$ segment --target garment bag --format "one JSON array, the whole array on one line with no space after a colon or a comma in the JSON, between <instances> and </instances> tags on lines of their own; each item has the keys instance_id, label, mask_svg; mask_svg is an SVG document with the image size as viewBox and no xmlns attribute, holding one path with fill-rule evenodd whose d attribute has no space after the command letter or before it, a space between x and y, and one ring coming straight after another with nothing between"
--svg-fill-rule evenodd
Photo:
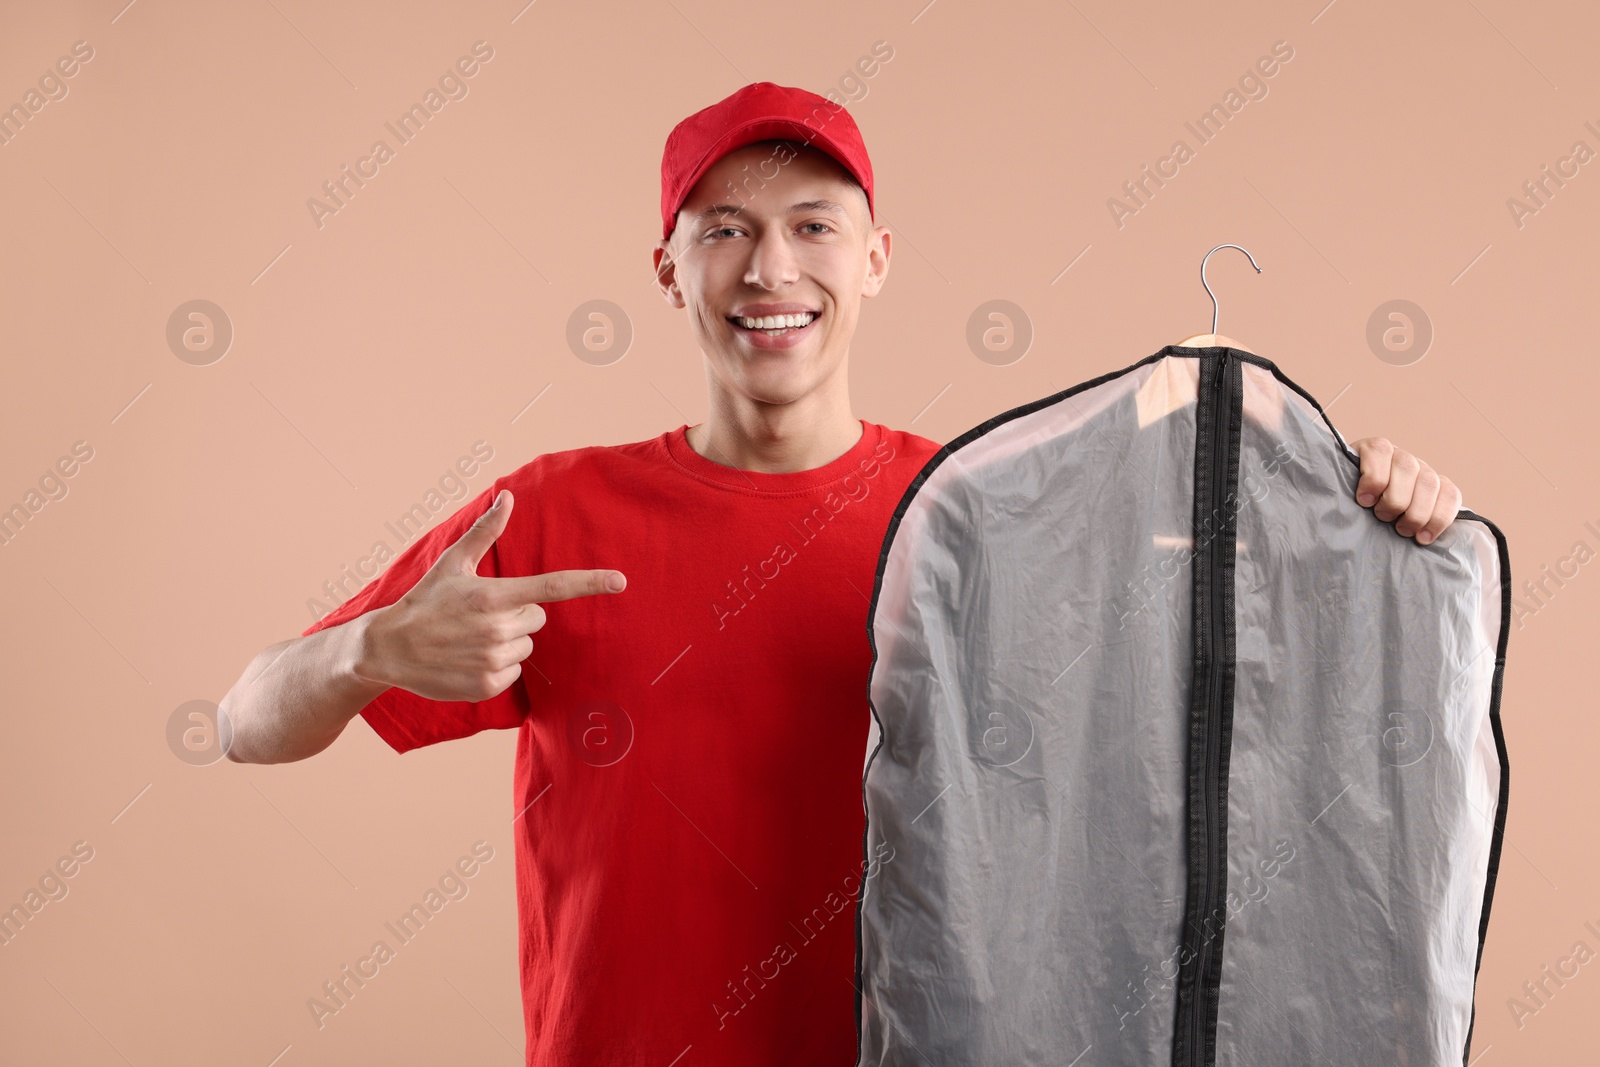
<instances>
[{"instance_id":1,"label":"garment bag","mask_svg":"<svg viewBox=\"0 0 1600 1067\"><path fill-rule=\"evenodd\" d=\"M1127 368L997 415L940 449L906 490L885 539L869 608L871 736L863 786L867 820L858 914L857 1004L862 1065L989 1067L1014 1064L1239 1067L1462 1064L1472 1029L1474 984L1492 899L1507 804L1507 760L1498 712L1511 598L1506 542L1492 522L1466 509L1434 544L1417 545L1354 500L1360 463L1317 403L1266 359L1233 347L1168 347Z\"/></svg>"}]
</instances>

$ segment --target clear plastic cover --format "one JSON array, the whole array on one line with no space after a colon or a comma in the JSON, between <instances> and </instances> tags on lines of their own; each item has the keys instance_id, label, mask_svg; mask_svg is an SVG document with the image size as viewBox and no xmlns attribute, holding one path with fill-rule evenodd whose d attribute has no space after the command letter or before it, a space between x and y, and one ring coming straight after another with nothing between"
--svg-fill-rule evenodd
<instances>
[{"instance_id":1,"label":"clear plastic cover","mask_svg":"<svg viewBox=\"0 0 1600 1067\"><path fill-rule=\"evenodd\" d=\"M1200 364L1224 350L1178 349L1099 382L1000 415L951 444L909 489L885 547L870 622L875 651L869 691L875 722L864 779L868 857L877 861L859 904L861 1064L1170 1064L1187 899L1196 423ZM1464 515L1435 544L1419 547L1355 503L1356 462L1320 412L1261 361L1244 363L1237 472L1232 730L1227 773L1226 885L1219 887L1221 972L1215 1028L1216 1064L1460 1063L1466 1045L1487 880L1493 864L1503 752L1491 720L1503 620L1499 531Z\"/></svg>"}]
</instances>

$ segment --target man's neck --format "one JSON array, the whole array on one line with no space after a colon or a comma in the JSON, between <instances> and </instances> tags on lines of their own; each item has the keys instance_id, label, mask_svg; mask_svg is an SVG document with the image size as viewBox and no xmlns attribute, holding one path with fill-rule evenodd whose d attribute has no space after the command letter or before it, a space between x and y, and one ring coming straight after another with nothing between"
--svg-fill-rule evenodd
<instances>
[{"instance_id":1,"label":"man's neck","mask_svg":"<svg viewBox=\"0 0 1600 1067\"><path fill-rule=\"evenodd\" d=\"M694 451L710 461L738 469L768 473L786 473L819 468L846 453L861 440L863 425L851 412L847 396L837 403L816 395L782 406L752 404L714 396L706 422L690 427L685 438Z\"/></svg>"}]
</instances>

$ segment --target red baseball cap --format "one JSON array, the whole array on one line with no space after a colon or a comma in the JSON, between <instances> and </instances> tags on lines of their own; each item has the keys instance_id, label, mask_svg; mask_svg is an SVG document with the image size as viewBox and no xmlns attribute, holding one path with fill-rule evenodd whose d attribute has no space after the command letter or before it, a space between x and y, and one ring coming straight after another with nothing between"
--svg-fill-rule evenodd
<instances>
[{"instance_id":1,"label":"red baseball cap","mask_svg":"<svg viewBox=\"0 0 1600 1067\"><path fill-rule=\"evenodd\" d=\"M748 144L770 139L794 140L825 152L847 170L866 192L870 217L874 218L872 166L857 125L845 107L809 91L765 82L748 84L726 98L684 119L671 132L664 148L661 173L663 238L669 238L675 227L675 215L699 179L723 156Z\"/></svg>"}]
</instances>

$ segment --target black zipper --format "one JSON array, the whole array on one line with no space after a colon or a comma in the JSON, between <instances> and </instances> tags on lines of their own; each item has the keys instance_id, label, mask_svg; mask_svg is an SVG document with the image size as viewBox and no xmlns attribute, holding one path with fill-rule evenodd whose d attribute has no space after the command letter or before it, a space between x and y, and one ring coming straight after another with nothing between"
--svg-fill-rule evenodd
<instances>
[{"instance_id":1,"label":"black zipper","mask_svg":"<svg viewBox=\"0 0 1600 1067\"><path fill-rule=\"evenodd\" d=\"M1202 358L1196 441L1194 512L1195 561L1194 582L1195 689L1191 705L1189 780L1189 896L1185 927L1185 965L1181 969L1173 1060L1175 1067L1212 1067L1225 914L1217 915L1217 902L1226 892L1226 822L1228 749L1231 742L1234 643L1233 620L1233 577L1236 542L1235 516L1242 376L1240 361L1228 350L1213 360Z\"/></svg>"}]
</instances>

